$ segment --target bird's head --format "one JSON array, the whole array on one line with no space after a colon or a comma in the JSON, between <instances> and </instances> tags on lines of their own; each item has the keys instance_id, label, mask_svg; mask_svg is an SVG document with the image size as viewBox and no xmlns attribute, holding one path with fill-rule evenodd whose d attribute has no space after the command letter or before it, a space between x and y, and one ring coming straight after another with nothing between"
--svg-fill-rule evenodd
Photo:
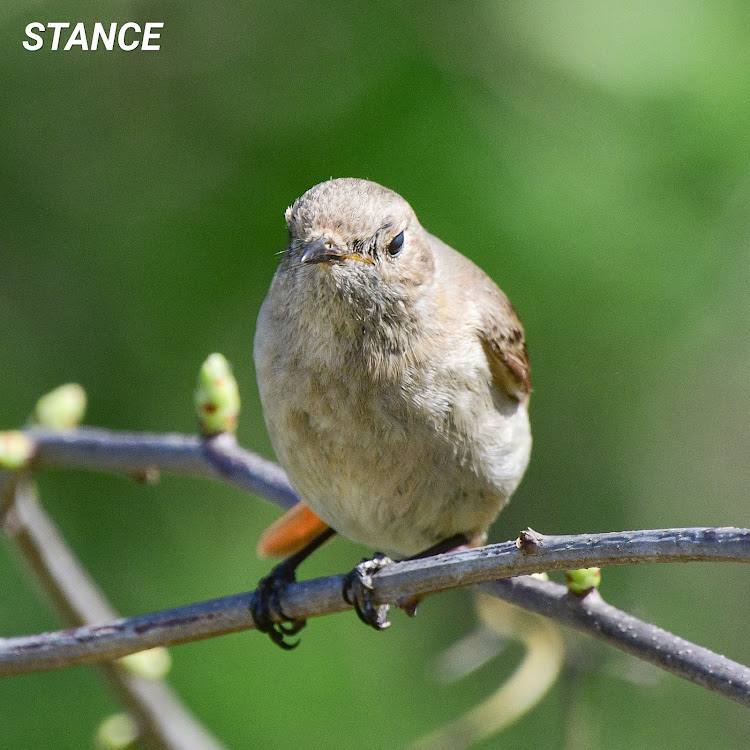
<instances>
[{"instance_id":1,"label":"bird's head","mask_svg":"<svg viewBox=\"0 0 750 750\"><path fill-rule=\"evenodd\" d=\"M352 178L340 178L321 183L310 189L288 208L285 215L289 231L289 243L285 255L286 268L298 271L303 279L322 287L334 288L355 304L370 304L388 300L406 302L432 277L434 262L429 243L429 236L421 226L411 206L398 194L374 182Z\"/></svg>"}]
</instances>

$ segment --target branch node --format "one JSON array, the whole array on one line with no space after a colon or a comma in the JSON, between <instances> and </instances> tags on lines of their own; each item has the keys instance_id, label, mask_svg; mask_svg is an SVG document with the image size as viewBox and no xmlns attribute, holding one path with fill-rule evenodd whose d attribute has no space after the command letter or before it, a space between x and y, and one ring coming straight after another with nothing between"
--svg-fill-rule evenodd
<instances>
[{"instance_id":1,"label":"branch node","mask_svg":"<svg viewBox=\"0 0 750 750\"><path fill-rule=\"evenodd\" d=\"M517 548L527 555L535 552L542 546L543 535L542 535L529 527L527 529L520 532L516 542Z\"/></svg>"}]
</instances>

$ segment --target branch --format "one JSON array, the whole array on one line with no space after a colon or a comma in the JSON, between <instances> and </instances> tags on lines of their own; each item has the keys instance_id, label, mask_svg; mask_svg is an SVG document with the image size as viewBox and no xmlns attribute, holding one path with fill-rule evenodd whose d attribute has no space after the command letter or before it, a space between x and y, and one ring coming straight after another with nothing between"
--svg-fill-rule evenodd
<instances>
[{"instance_id":1,"label":"branch","mask_svg":"<svg viewBox=\"0 0 750 750\"><path fill-rule=\"evenodd\" d=\"M750 708L750 668L679 637L656 626L642 621L616 608L604 601L596 589L581 597L569 594L565 586L523 577L484 584L480 589L531 611L548 616L561 623L598 638L611 645L681 677L738 702Z\"/></svg>"},{"instance_id":2,"label":"branch","mask_svg":"<svg viewBox=\"0 0 750 750\"><path fill-rule=\"evenodd\" d=\"M374 576L374 596L376 603L393 603L418 595L478 583L494 582L488 590L503 598L595 635L626 651L750 707L750 669L607 606L594 591L583 598L568 594L566 587L525 578L499 582L495 580L545 570L559 570L619 563L700 560L748 561L750 557L750 530L730 529L684 529L569 536L537 536L530 552L515 541L394 564ZM254 591L90 627L0 641L0 676L45 670L115 658L156 645L174 645L255 627L250 612ZM284 612L292 618L307 618L350 609L341 596L344 576L333 576L289 585L279 601Z\"/></svg>"},{"instance_id":3,"label":"branch","mask_svg":"<svg viewBox=\"0 0 750 750\"><path fill-rule=\"evenodd\" d=\"M0 502L2 526L16 544L63 618L73 624L100 622L113 619L118 615L89 576L39 502L33 482L26 476L16 477L0 471L0 484L3 489L4 503ZM167 684L160 680L143 677L118 664L105 662L98 666L115 693L136 721L142 738L152 747L161 750L222 750L222 746L198 723Z\"/></svg>"},{"instance_id":4,"label":"branch","mask_svg":"<svg viewBox=\"0 0 750 750\"><path fill-rule=\"evenodd\" d=\"M604 603L595 591L582 598L568 594L565 587L522 577L490 584L485 582L538 571L651 562L722 561L747 562L750 558L750 530L724 529L678 529L553 537L524 532L518 541L397 564L376 575L374 596L377 603L397 602L413 596L481 582L495 595L606 640L611 644L750 707L750 669L630 616ZM25 431L35 444L34 466L65 466L137 475L147 474L155 469L218 480L269 499L286 509L300 500L281 468L239 447L232 435L224 434L211 438L119 432L84 427L61 434L35 427ZM248 593L69 631L0 640L0 676L44 670L114 658L157 645L173 645L254 627L249 610L254 592ZM349 609L341 597L341 575L290 585L281 600L283 611L295 618L311 617Z\"/></svg>"},{"instance_id":5,"label":"branch","mask_svg":"<svg viewBox=\"0 0 750 750\"><path fill-rule=\"evenodd\" d=\"M278 465L239 447L233 434L224 432L209 438L176 434L162 434L123 432L84 427L64 432L59 432L38 427L32 427L23 431L35 444L34 467L55 467L76 468L141 476L157 471L198 476L219 481L270 500L287 510L301 500L283 471Z\"/></svg>"}]
</instances>

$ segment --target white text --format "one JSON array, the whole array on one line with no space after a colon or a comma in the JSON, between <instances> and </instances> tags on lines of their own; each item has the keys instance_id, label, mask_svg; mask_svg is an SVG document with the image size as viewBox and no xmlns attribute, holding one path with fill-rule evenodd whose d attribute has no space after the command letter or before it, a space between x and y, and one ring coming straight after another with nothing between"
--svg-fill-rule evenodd
<instances>
[{"instance_id":1,"label":"white text","mask_svg":"<svg viewBox=\"0 0 750 750\"><path fill-rule=\"evenodd\" d=\"M50 50L69 51L76 48L86 51L95 51L100 47L111 52L116 44L122 50L131 51L139 48L148 51L159 50L160 32L155 30L163 28L164 23L146 23L142 31L140 24L133 22L127 22L118 29L118 23L110 23L108 32L102 23L95 23L92 31L87 32L85 24L81 22L75 24L72 31L66 31L66 43L61 47L62 30L70 29L71 24L63 22L47 23L32 22L27 25L25 31L29 41L23 40L24 48L31 51L43 49L45 40L42 34L52 31Z\"/></svg>"}]
</instances>

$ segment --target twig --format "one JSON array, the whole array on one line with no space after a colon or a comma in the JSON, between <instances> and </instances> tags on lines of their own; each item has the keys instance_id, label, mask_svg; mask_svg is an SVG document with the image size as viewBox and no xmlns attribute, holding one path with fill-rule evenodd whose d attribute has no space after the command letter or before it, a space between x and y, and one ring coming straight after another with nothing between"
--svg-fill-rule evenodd
<instances>
[{"instance_id":1,"label":"twig","mask_svg":"<svg viewBox=\"0 0 750 750\"><path fill-rule=\"evenodd\" d=\"M565 586L528 577L524 577L487 583L481 586L481 590L538 613L551 617L557 621L593 636L665 670L749 707L750 703L750 668L688 641L649 623L644 622L610 605L594 590L582 597L569 594Z\"/></svg>"},{"instance_id":2,"label":"twig","mask_svg":"<svg viewBox=\"0 0 750 750\"><path fill-rule=\"evenodd\" d=\"M639 562L720 559L730 561L748 560L750 553L750 530L730 529L688 529L654 531L638 533L539 537L539 545L532 555L513 542L394 564L374 576L374 594L376 603L395 602L411 596L538 571L628 562L630 556ZM254 592L250 592L117 621L98 626L0 641L0 676L110 659L157 645L173 645L254 627L249 609ZM596 594L581 598L568 595L564 586L529 583L534 579L515 579L502 590L494 583L492 593L601 637L616 646L750 707L750 669L672 635L606 605ZM341 611L349 608L340 595L344 576L332 576L290 585L280 600L283 611L292 617L305 618ZM513 594L520 589L526 595Z\"/></svg>"},{"instance_id":3,"label":"twig","mask_svg":"<svg viewBox=\"0 0 750 750\"><path fill-rule=\"evenodd\" d=\"M536 533L533 547L520 544L518 540L416 560L406 561L386 568L376 575L376 600L380 603L394 602L418 594L427 593L514 576L547 571L632 564L701 561L750 562L750 529L727 527L646 530L592 534L546 536Z\"/></svg>"},{"instance_id":4,"label":"twig","mask_svg":"<svg viewBox=\"0 0 750 750\"><path fill-rule=\"evenodd\" d=\"M621 564L702 560L750 562L750 530L723 528L719 529L675 529L554 537L524 532L518 541L398 564L383 570L375 578L375 600L379 603L397 602L411 596L538 571ZM32 427L26 433L36 442L35 466L65 466L139 475L152 469L208 477L260 495L287 509L299 500L281 468L239 447L232 436L224 435L206 440L189 436L130 433L84 428L62 434ZM249 611L252 592L112 622L106 625L0 641L0 675L16 674L114 658L157 645L173 645L254 627ZM604 603L596 593L580 598L568 594L566 588L522 577L485 585L493 594L600 637L615 646L750 707L750 669L632 617ZM348 609L341 596L341 575L290 585L281 600L284 613L301 619Z\"/></svg>"},{"instance_id":5,"label":"twig","mask_svg":"<svg viewBox=\"0 0 750 750\"><path fill-rule=\"evenodd\" d=\"M73 625L100 622L116 618L117 614L84 569L38 501L34 484L28 477L19 477L15 483L15 491L2 516L2 526L15 541L20 551L64 618ZM223 746L198 723L167 684L161 680L145 678L117 664L104 662L98 666L120 700L138 724L141 738L156 750L223 750ZM10 486L9 475L0 472L6 491Z\"/></svg>"},{"instance_id":6,"label":"twig","mask_svg":"<svg viewBox=\"0 0 750 750\"><path fill-rule=\"evenodd\" d=\"M58 432L38 427L31 427L24 431L35 442L34 466L77 468L127 474L139 476L153 470L198 476L220 481L270 500L286 510L299 502L300 498L291 485L283 470L276 464L241 448L232 434L224 433L208 438L178 434L161 434L126 432L83 427L65 432Z\"/></svg>"}]
</instances>

